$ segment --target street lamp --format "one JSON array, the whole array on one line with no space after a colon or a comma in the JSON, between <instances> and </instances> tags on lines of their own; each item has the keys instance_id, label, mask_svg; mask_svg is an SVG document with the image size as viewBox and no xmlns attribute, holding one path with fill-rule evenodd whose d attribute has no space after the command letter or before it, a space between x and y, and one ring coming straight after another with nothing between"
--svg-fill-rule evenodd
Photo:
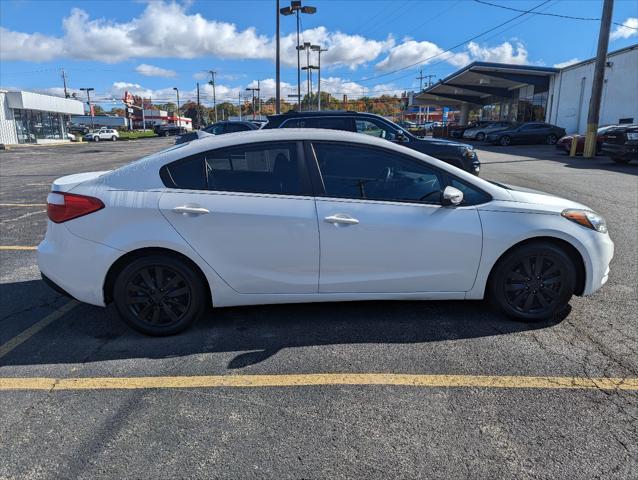
<instances>
[{"instance_id":1,"label":"street lamp","mask_svg":"<svg viewBox=\"0 0 638 480\"><path fill-rule=\"evenodd\" d=\"M180 109L179 91L177 87L174 87L173 90L176 91L177 103L177 126L179 127L181 126Z\"/></svg>"},{"instance_id":2,"label":"street lamp","mask_svg":"<svg viewBox=\"0 0 638 480\"><path fill-rule=\"evenodd\" d=\"M258 103L259 101L259 94L260 91L259 80L257 88L253 87L246 88L246 91L251 91L252 93L252 111L253 121L255 118L255 92L257 92L258 94Z\"/></svg>"},{"instance_id":3,"label":"street lamp","mask_svg":"<svg viewBox=\"0 0 638 480\"><path fill-rule=\"evenodd\" d=\"M329 49L323 49L318 45L314 45L310 48L318 53L318 68L317 66L318 74L318 111L321 111L321 53L326 51Z\"/></svg>"},{"instance_id":4,"label":"street lamp","mask_svg":"<svg viewBox=\"0 0 638 480\"><path fill-rule=\"evenodd\" d=\"M93 109L91 104L90 95L90 91L94 91L94 88L80 88L81 91L86 91L87 97L87 103L89 107L89 111L91 118L91 129L94 130L94 116Z\"/></svg>"},{"instance_id":5,"label":"street lamp","mask_svg":"<svg viewBox=\"0 0 638 480\"><path fill-rule=\"evenodd\" d=\"M299 110L301 110L301 94L300 79L301 75L300 56L300 13L311 14L315 14L317 10L316 7L308 6L302 6L300 0L292 0L290 6L280 9L280 13L285 16L296 14L296 18L297 58L297 97ZM279 89L279 85L277 85L276 89Z\"/></svg>"}]
</instances>

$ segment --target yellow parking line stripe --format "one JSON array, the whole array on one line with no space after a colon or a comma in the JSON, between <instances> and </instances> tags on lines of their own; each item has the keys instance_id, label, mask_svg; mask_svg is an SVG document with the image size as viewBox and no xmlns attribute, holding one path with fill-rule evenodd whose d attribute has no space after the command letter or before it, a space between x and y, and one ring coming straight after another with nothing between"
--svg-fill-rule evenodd
<instances>
[{"instance_id":1,"label":"yellow parking line stripe","mask_svg":"<svg viewBox=\"0 0 638 480\"><path fill-rule=\"evenodd\" d=\"M31 204L11 203L0 203L0 207L46 207L47 205L46 203L36 204Z\"/></svg>"},{"instance_id":2,"label":"yellow parking line stripe","mask_svg":"<svg viewBox=\"0 0 638 480\"><path fill-rule=\"evenodd\" d=\"M191 376L124 377L62 378L44 378L32 377L0 378L0 390L10 391L15 390L90 390L204 388L237 387L243 388L270 387L335 386L389 386L457 388L464 387L514 389L538 389L615 390L638 391L638 378L543 377L509 376L434 375L365 373L328 374L241 375Z\"/></svg>"},{"instance_id":3,"label":"yellow parking line stripe","mask_svg":"<svg viewBox=\"0 0 638 480\"><path fill-rule=\"evenodd\" d=\"M68 312L79 303L75 300L71 300L62 306L43 318L33 325L0 346L0 358L5 356L17 347L50 324L61 317Z\"/></svg>"},{"instance_id":4,"label":"yellow parking line stripe","mask_svg":"<svg viewBox=\"0 0 638 480\"><path fill-rule=\"evenodd\" d=\"M36 246L0 246L0 250L13 251L34 250L38 249L37 248Z\"/></svg>"}]
</instances>

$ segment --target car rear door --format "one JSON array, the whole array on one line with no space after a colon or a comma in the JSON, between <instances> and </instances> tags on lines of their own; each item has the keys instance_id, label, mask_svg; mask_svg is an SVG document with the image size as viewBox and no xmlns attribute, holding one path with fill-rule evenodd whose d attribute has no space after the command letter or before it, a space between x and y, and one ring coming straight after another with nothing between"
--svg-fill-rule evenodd
<instances>
[{"instance_id":1,"label":"car rear door","mask_svg":"<svg viewBox=\"0 0 638 480\"><path fill-rule=\"evenodd\" d=\"M403 293L426 292L461 292L469 290L473 286L482 250L482 232L478 214L474 206L442 207L439 200L443 177L441 173L426 163L391 150L341 143L313 142L312 152L316 155L318 175L325 194L317 199L321 254L319 290L323 293Z\"/></svg>"},{"instance_id":2,"label":"car rear door","mask_svg":"<svg viewBox=\"0 0 638 480\"><path fill-rule=\"evenodd\" d=\"M314 198L311 191L301 145L294 142L268 142L214 150L183 159L163 167L162 178L169 187L160 199L160 208L165 217L201 257L238 293L316 293L318 289L319 251L318 230Z\"/></svg>"}]
</instances>

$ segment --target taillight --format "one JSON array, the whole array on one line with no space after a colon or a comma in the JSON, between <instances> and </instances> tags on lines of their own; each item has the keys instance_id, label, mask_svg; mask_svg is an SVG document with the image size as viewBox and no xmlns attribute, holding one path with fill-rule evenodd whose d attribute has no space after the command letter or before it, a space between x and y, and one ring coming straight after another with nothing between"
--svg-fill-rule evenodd
<instances>
[{"instance_id":1,"label":"taillight","mask_svg":"<svg viewBox=\"0 0 638 480\"><path fill-rule=\"evenodd\" d=\"M55 223L60 223L89 214L104 208L103 202L97 198L81 195L62 192L50 192L47 198L47 214L49 219Z\"/></svg>"}]
</instances>

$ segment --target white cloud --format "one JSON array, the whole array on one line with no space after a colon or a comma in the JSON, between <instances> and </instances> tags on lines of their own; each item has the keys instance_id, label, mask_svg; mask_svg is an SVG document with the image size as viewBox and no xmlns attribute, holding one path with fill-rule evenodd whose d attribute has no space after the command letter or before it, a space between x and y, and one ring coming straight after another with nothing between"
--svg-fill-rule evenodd
<instances>
[{"instance_id":1,"label":"white cloud","mask_svg":"<svg viewBox=\"0 0 638 480\"><path fill-rule=\"evenodd\" d=\"M481 61L516 64L525 64L529 63L527 50L524 44L520 42L513 43L507 41L493 47L470 42L463 51L455 53L451 52L445 52L440 46L428 41L418 41L407 39L402 43L393 47L385 58L376 64L377 70L387 71L418 64L426 65L435 62L444 61L456 67L462 67L473 61Z\"/></svg>"},{"instance_id":2,"label":"white cloud","mask_svg":"<svg viewBox=\"0 0 638 480\"><path fill-rule=\"evenodd\" d=\"M171 78L176 76L176 72L172 70L166 69L152 65L142 63L136 67L135 71L144 76L157 77Z\"/></svg>"},{"instance_id":3,"label":"white cloud","mask_svg":"<svg viewBox=\"0 0 638 480\"><path fill-rule=\"evenodd\" d=\"M611 34L609 38L613 41L619 39L624 39L629 38L633 36L638 36L638 18L634 17L629 17L623 22L623 26L617 26Z\"/></svg>"},{"instance_id":4,"label":"white cloud","mask_svg":"<svg viewBox=\"0 0 638 480\"><path fill-rule=\"evenodd\" d=\"M572 65L579 62L581 60L580 59L575 57L575 58L570 59L563 62L557 63L553 65L556 68L564 68L568 66Z\"/></svg>"},{"instance_id":5,"label":"white cloud","mask_svg":"<svg viewBox=\"0 0 638 480\"><path fill-rule=\"evenodd\" d=\"M36 33L23 33L0 28L0 57L4 60L47 61L59 58L70 58L114 63L133 58L194 58L206 56L228 59L274 59L275 50L273 37L259 34L253 26L240 30L235 24L204 18L201 14L187 12L187 5L162 1L150 2L139 16L125 22L118 22L101 19L91 19L88 13L76 7L62 21L63 34L60 38ZM359 35L350 35L340 32L329 32L324 26L303 31L303 39L329 49L322 56L322 66L346 66L353 69L360 65L373 60L395 44L390 36L384 41L368 39ZM282 54L282 63L289 66L296 65L296 34L292 33L281 38Z\"/></svg>"}]
</instances>

